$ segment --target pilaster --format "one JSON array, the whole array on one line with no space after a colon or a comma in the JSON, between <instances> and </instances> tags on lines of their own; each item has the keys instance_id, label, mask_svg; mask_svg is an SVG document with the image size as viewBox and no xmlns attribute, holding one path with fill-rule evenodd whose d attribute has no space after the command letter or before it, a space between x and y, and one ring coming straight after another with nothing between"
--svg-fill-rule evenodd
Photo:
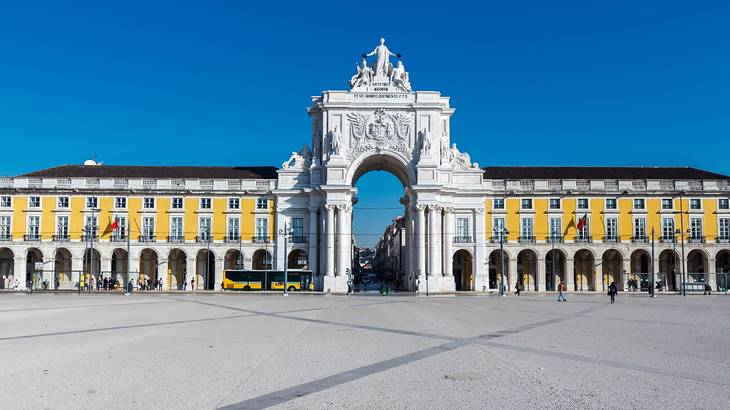
<instances>
[{"instance_id":1,"label":"pilaster","mask_svg":"<svg viewBox=\"0 0 730 410\"><path fill-rule=\"evenodd\" d=\"M544 258L539 258L537 261L537 267L536 265L537 273L536 271L537 281L537 292L546 292L546 262Z\"/></svg>"}]
</instances>

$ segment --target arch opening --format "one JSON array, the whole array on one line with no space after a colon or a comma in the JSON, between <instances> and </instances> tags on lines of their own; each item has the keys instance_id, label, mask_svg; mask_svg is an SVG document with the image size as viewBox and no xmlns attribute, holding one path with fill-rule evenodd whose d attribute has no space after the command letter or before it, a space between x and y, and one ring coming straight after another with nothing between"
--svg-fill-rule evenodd
<instances>
[{"instance_id":1,"label":"arch opening","mask_svg":"<svg viewBox=\"0 0 730 410\"><path fill-rule=\"evenodd\" d=\"M614 249L609 249L603 253L602 260L602 290L606 291L611 282L616 284L617 288L623 290L623 280L622 276L623 266L623 258L620 252Z\"/></svg>"},{"instance_id":2,"label":"arch opening","mask_svg":"<svg viewBox=\"0 0 730 410\"><path fill-rule=\"evenodd\" d=\"M453 256L453 273L455 284L455 289L458 291L467 291L474 290L475 282L474 284L473 265L473 258L470 252L460 248Z\"/></svg>"},{"instance_id":3,"label":"arch opening","mask_svg":"<svg viewBox=\"0 0 730 410\"><path fill-rule=\"evenodd\" d=\"M72 256L69 250L65 248L57 248L54 258L54 280L53 289L69 289L74 287L74 284L72 274Z\"/></svg>"},{"instance_id":4,"label":"arch opening","mask_svg":"<svg viewBox=\"0 0 730 410\"><path fill-rule=\"evenodd\" d=\"M504 288L505 292L510 290L508 273L509 271L509 255L505 251L503 255L503 263L504 271L502 271L502 265L500 262L500 250L495 250L490 253L488 258L489 272L489 285L490 289L498 290L502 279L502 273L504 278Z\"/></svg>"},{"instance_id":5,"label":"arch opening","mask_svg":"<svg viewBox=\"0 0 730 410\"><path fill-rule=\"evenodd\" d=\"M187 258L185 252L180 249L175 248L175 249L170 250L167 263L168 267L167 284L166 289L174 289L181 290L186 288ZM165 286L164 282L162 286Z\"/></svg>"},{"instance_id":6,"label":"arch opening","mask_svg":"<svg viewBox=\"0 0 730 410\"><path fill-rule=\"evenodd\" d=\"M517 256L517 286L519 286L521 290L530 291L538 291L537 276L537 262L538 258L536 253L532 250L526 249L520 252Z\"/></svg>"},{"instance_id":7,"label":"arch opening","mask_svg":"<svg viewBox=\"0 0 730 410\"><path fill-rule=\"evenodd\" d=\"M588 250L582 249L577 251L574 257L574 289L577 291L596 291L594 282L595 276L595 260L593 254Z\"/></svg>"},{"instance_id":8,"label":"arch opening","mask_svg":"<svg viewBox=\"0 0 730 410\"><path fill-rule=\"evenodd\" d=\"M9 289L14 287L15 278L14 271L14 260L15 254L8 248L0 248L0 289Z\"/></svg>"},{"instance_id":9,"label":"arch opening","mask_svg":"<svg viewBox=\"0 0 730 410\"><path fill-rule=\"evenodd\" d=\"M566 267L566 257L565 253L558 249L551 249L547 254L545 259L546 275L546 291L556 291L558 284L566 281L565 271Z\"/></svg>"},{"instance_id":10,"label":"arch opening","mask_svg":"<svg viewBox=\"0 0 730 410\"><path fill-rule=\"evenodd\" d=\"M215 276L215 255L210 250L204 249L197 252L196 263L196 288L202 290L211 290L215 288L216 279Z\"/></svg>"}]
</instances>

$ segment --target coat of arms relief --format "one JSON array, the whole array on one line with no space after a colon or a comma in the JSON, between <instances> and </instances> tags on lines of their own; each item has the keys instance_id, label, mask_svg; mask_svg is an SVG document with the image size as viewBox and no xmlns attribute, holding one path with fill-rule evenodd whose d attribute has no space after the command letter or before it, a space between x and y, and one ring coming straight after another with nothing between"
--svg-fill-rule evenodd
<instances>
[{"instance_id":1,"label":"coat of arms relief","mask_svg":"<svg viewBox=\"0 0 730 410\"><path fill-rule=\"evenodd\" d=\"M350 125L350 143L349 158L353 159L362 153L372 150L388 149L403 153L408 158L411 154L411 126L413 119L413 114L401 112L387 113L380 107L371 115L359 113L348 113L347 117Z\"/></svg>"}]
</instances>

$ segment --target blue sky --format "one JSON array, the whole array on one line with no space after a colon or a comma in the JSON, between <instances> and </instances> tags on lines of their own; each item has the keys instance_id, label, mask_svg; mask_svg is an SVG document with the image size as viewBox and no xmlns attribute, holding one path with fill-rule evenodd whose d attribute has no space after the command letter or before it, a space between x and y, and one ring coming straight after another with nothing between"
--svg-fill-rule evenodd
<instances>
[{"instance_id":1,"label":"blue sky","mask_svg":"<svg viewBox=\"0 0 730 410\"><path fill-rule=\"evenodd\" d=\"M385 4L346 2L157 2L27 2L4 3L0 15L0 140L3 153L0 174L12 175L64 163L81 163L92 155L108 164L278 165L309 139L309 119L305 112L310 97L326 89L343 89L363 51L372 49L381 35L392 49L401 53L415 89L438 90L451 97L456 111L452 123L452 139L482 165L689 165L730 174L730 2L675 1L549 2L396 2ZM395 178L385 173L371 173L359 181L361 207L397 207L401 189ZM397 210L382 210L357 213L356 232L378 235Z\"/></svg>"}]
</instances>

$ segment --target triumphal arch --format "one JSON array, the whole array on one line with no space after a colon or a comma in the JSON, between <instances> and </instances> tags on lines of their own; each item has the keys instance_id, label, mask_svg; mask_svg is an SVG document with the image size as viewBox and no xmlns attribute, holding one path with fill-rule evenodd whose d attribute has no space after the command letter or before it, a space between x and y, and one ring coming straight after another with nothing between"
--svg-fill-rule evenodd
<instances>
[{"instance_id":1,"label":"triumphal arch","mask_svg":"<svg viewBox=\"0 0 730 410\"><path fill-rule=\"evenodd\" d=\"M450 122L454 109L450 106L449 98L436 91L415 91L399 54L392 52L382 39L372 52L362 54L362 58L349 82L349 90L328 90L313 98L308 111L312 121L310 143L294 154L279 170L277 201L279 218L305 217L308 221L309 265L313 271L322 273L317 285L324 291L342 292L347 290L347 282L353 259L351 223L353 202L356 192L354 186L360 176L372 170L386 170L395 175L404 186L405 249L404 264L409 283L418 281L421 290L427 287L430 292L452 292L455 287L452 268L454 212L471 214L475 232L484 232L484 203L481 189L483 172L476 163L472 163L468 154L459 151L451 139ZM484 249L474 246L471 270L475 281L472 286L479 290L486 284L485 266L474 261L485 261ZM284 259L283 246L277 246L277 260ZM283 226L283 220L277 220L277 226Z\"/></svg>"}]
</instances>

